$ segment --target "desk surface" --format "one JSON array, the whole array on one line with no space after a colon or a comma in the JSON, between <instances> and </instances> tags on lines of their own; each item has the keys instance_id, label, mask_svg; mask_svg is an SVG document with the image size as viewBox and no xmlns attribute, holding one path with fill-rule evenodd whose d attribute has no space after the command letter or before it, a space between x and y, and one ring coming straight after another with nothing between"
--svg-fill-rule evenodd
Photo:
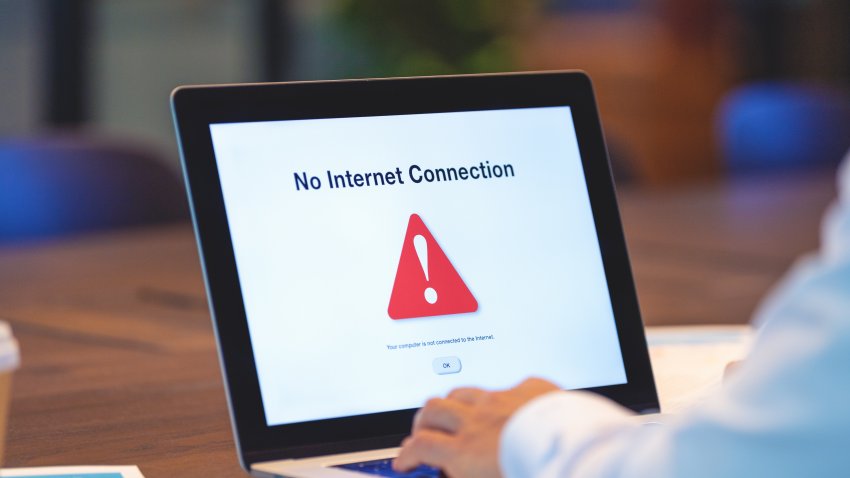
<instances>
[{"instance_id":1,"label":"desk surface","mask_svg":"<svg viewBox=\"0 0 850 478\"><path fill-rule=\"evenodd\" d=\"M102 235L37 246L0 251L0 316L10 321L22 345L23 365L15 379L7 461L8 466L95 464L138 464L147 477L244 476L237 464L192 231L187 225ZM757 301L799 253L816 248L820 214L834 193L831 176L817 175L705 185L678 191L647 192L627 189L620 192L622 211L644 317L648 324L744 323Z\"/></svg>"}]
</instances>

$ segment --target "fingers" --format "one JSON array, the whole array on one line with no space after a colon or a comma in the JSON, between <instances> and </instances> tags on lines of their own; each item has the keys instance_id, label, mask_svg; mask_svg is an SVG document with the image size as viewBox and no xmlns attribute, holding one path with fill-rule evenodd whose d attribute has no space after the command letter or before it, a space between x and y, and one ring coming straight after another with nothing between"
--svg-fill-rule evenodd
<instances>
[{"instance_id":1,"label":"fingers","mask_svg":"<svg viewBox=\"0 0 850 478\"><path fill-rule=\"evenodd\" d=\"M560 387L552 382L538 378L528 378L512 389L527 395L537 395L552 391L560 390Z\"/></svg>"},{"instance_id":2,"label":"fingers","mask_svg":"<svg viewBox=\"0 0 850 478\"><path fill-rule=\"evenodd\" d=\"M452 438L442 432L428 429L418 431L403 441L401 450L398 457L393 461L393 468L398 471L405 472L424 464L442 469L446 467L455 454Z\"/></svg>"},{"instance_id":3,"label":"fingers","mask_svg":"<svg viewBox=\"0 0 850 478\"><path fill-rule=\"evenodd\" d=\"M455 433L462 423L463 417L468 411L468 406L460 401L436 398L431 398L425 405L415 416L413 426L413 431L424 429L435 429L451 433Z\"/></svg>"},{"instance_id":4,"label":"fingers","mask_svg":"<svg viewBox=\"0 0 850 478\"><path fill-rule=\"evenodd\" d=\"M470 405L474 405L478 401L489 393L482 389L473 387L462 387L453 390L448 394L447 399L454 400Z\"/></svg>"}]
</instances>

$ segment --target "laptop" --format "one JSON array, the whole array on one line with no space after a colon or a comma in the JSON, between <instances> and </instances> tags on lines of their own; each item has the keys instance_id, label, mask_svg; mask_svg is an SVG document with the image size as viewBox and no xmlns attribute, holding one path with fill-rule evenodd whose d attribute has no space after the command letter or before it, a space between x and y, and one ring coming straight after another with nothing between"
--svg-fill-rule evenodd
<instances>
[{"instance_id":1,"label":"laptop","mask_svg":"<svg viewBox=\"0 0 850 478\"><path fill-rule=\"evenodd\" d=\"M417 410L428 399L464 385L503 390L530 376L544 377L567 389L590 389L638 412L658 412L658 402L591 81L584 73L567 71L416 78L178 87L171 96L174 116L240 464L253 475L294 477L437 476L438 470L423 467L409 474L392 474L388 467Z\"/></svg>"}]
</instances>

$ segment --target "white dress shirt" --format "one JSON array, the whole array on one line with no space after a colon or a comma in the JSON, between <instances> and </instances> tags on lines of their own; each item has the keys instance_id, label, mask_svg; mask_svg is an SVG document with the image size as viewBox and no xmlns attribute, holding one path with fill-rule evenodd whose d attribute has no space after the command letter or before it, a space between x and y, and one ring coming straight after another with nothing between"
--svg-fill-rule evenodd
<instances>
[{"instance_id":1,"label":"white dress shirt","mask_svg":"<svg viewBox=\"0 0 850 478\"><path fill-rule=\"evenodd\" d=\"M754 319L758 332L749 355L721 389L697 406L679 415L666 417L663 425L641 425L629 417L631 413L606 399L584 392L554 392L535 399L512 416L501 436L500 464L506 477L649 477L653 478L784 477L850 477L850 155L839 170L839 197L824 219L820 252L801 259L765 302Z\"/></svg>"}]
</instances>

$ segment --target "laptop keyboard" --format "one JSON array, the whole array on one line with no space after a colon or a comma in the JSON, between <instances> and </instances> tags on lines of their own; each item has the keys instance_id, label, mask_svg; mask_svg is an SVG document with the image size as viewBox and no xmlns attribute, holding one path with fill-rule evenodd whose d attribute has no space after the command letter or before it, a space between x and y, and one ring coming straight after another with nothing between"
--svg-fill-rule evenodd
<instances>
[{"instance_id":1,"label":"laptop keyboard","mask_svg":"<svg viewBox=\"0 0 850 478\"><path fill-rule=\"evenodd\" d=\"M438 478L442 476L437 468L422 465L408 472L403 473L397 472L392 469L392 459L377 460L347 464L337 465L334 467L349 470L385 477L398 478Z\"/></svg>"}]
</instances>

